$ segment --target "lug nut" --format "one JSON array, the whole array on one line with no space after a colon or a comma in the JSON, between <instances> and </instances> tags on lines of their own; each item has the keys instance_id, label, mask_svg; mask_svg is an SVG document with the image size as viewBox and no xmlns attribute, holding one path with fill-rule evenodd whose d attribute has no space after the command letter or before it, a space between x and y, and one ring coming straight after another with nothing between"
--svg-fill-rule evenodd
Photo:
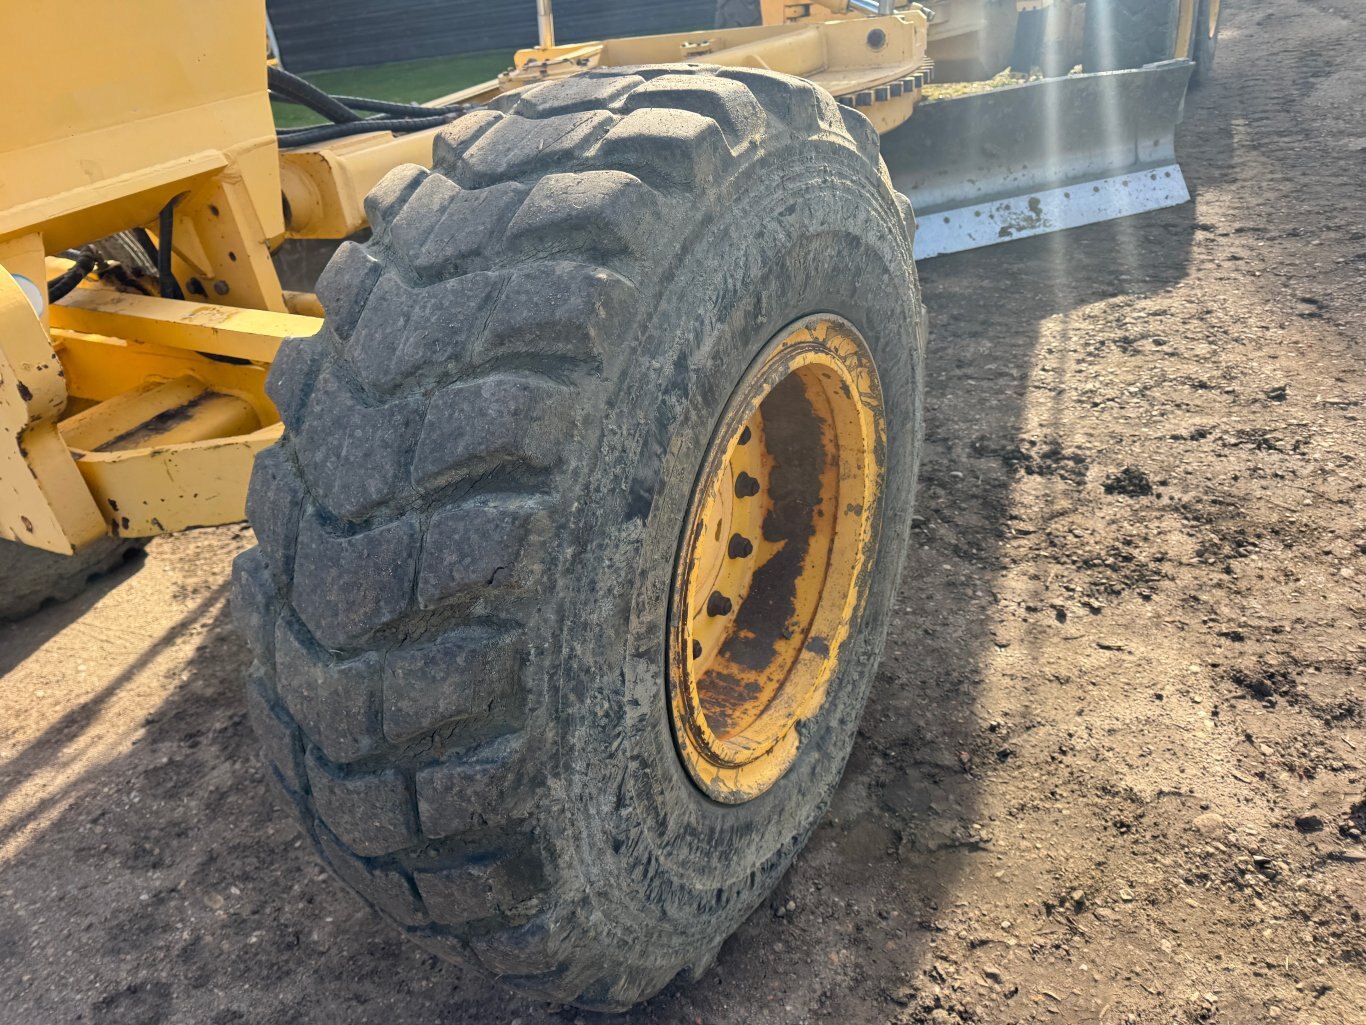
<instances>
[{"instance_id":1,"label":"lug nut","mask_svg":"<svg viewBox=\"0 0 1366 1025\"><path fill-rule=\"evenodd\" d=\"M760 490L760 485L757 479L742 471L735 479L734 492L738 498L747 498L756 495Z\"/></svg>"},{"instance_id":2,"label":"lug nut","mask_svg":"<svg viewBox=\"0 0 1366 1025\"><path fill-rule=\"evenodd\" d=\"M703 649L699 641L693 639L691 649L693 659L697 659L701 657Z\"/></svg>"},{"instance_id":3,"label":"lug nut","mask_svg":"<svg viewBox=\"0 0 1366 1025\"><path fill-rule=\"evenodd\" d=\"M715 590L710 596L707 603L707 614L714 617L728 615L734 606L730 599Z\"/></svg>"},{"instance_id":4,"label":"lug nut","mask_svg":"<svg viewBox=\"0 0 1366 1025\"><path fill-rule=\"evenodd\" d=\"M753 545L749 540L740 534L736 533L730 539L728 545L728 553L729 557L734 559L745 558L751 555L753 551Z\"/></svg>"}]
</instances>

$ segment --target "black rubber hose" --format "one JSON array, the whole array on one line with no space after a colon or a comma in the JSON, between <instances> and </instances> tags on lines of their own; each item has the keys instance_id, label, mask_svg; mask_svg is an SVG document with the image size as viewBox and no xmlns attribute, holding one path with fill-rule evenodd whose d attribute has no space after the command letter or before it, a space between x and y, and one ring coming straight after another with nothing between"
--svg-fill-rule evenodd
<instances>
[{"instance_id":1,"label":"black rubber hose","mask_svg":"<svg viewBox=\"0 0 1366 1025\"><path fill-rule=\"evenodd\" d=\"M59 276L47 282L48 303L55 303L71 292L94 268L99 260L92 250L82 249L75 257L75 263Z\"/></svg>"},{"instance_id":2,"label":"black rubber hose","mask_svg":"<svg viewBox=\"0 0 1366 1025\"><path fill-rule=\"evenodd\" d=\"M452 111L423 117L401 118L372 118L345 124L329 124L278 131L279 145L283 148L311 145L341 137L371 132L386 131L404 133L438 127L455 119L462 112Z\"/></svg>"},{"instance_id":3,"label":"black rubber hose","mask_svg":"<svg viewBox=\"0 0 1366 1025\"><path fill-rule=\"evenodd\" d=\"M276 66L267 66L269 89L290 101L307 107L334 123L347 123L361 120L361 116L337 99L305 80Z\"/></svg>"},{"instance_id":4,"label":"black rubber hose","mask_svg":"<svg viewBox=\"0 0 1366 1025\"><path fill-rule=\"evenodd\" d=\"M374 112L399 116L422 116L434 113L449 112L460 112L466 109L466 105L456 104L433 106L414 103L406 103L360 97L344 96L336 96L335 99L355 110Z\"/></svg>"},{"instance_id":5,"label":"black rubber hose","mask_svg":"<svg viewBox=\"0 0 1366 1025\"><path fill-rule=\"evenodd\" d=\"M380 115L401 117L420 116L449 112L462 112L470 108L466 105L456 104L432 106L414 103L398 102L360 97L338 96L332 98L344 103L356 111L365 111ZM319 113L316 109L291 97L272 91L270 95L273 101L302 106ZM355 121L339 122L334 121L330 123L356 123Z\"/></svg>"},{"instance_id":6,"label":"black rubber hose","mask_svg":"<svg viewBox=\"0 0 1366 1025\"><path fill-rule=\"evenodd\" d=\"M172 238L175 207L183 196L176 196L163 207L159 216L159 232L157 249L157 264L160 296L164 298L184 299L184 292L174 277L172 269Z\"/></svg>"},{"instance_id":7,"label":"black rubber hose","mask_svg":"<svg viewBox=\"0 0 1366 1025\"><path fill-rule=\"evenodd\" d=\"M145 253L154 265L158 259L158 253L157 248L146 229L142 227L132 228L132 233Z\"/></svg>"}]
</instances>

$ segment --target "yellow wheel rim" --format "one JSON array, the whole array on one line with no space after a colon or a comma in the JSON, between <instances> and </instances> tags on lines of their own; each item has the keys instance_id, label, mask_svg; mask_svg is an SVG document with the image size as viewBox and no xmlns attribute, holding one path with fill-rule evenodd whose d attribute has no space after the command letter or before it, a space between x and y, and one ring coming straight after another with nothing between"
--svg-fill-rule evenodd
<instances>
[{"instance_id":1,"label":"yellow wheel rim","mask_svg":"<svg viewBox=\"0 0 1366 1025\"><path fill-rule=\"evenodd\" d=\"M866 344L850 323L829 314L800 320L767 345L735 391L707 449L689 512L675 573L670 618L669 698L675 739L682 761L696 784L712 799L739 804L765 792L792 766L800 743L799 724L815 715L825 702L840 650L861 615L881 487L885 426L878 377Z\"/></svg>"}]
</instances>

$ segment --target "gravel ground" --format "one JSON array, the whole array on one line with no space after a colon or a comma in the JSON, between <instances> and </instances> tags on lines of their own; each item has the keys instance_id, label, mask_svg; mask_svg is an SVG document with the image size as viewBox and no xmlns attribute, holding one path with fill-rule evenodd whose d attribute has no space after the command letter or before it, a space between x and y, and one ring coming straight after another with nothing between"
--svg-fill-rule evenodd
<instances>
[{"instance_id":1,"label":"gravel ground","mask_svg":"<svg viewBox=\"0 0 1366 1025\"><path fill-rule=\"evenodd\" d=\"M1216 78L1190 101L1179 149L1196 201L1176 210L931 262L922 269L933 328L928 437L914 549L879 681L835 807L778 891L728 943L714 971L616 1020L645 1023L1305 1023L1359 1025L1366 1020L1366 593L1366 347L1366 25L1348 0L1237 0L1228 4ZM7 1023L577 1023L597 1016L518 1001L477 973L433 960L380 925L322 871L271 797L256 762L240 694L247 657L225 610L229 558L251 542L244 527L172 536L77 600L0 631L0 1021Z\"/></svg>"}]
</instances>

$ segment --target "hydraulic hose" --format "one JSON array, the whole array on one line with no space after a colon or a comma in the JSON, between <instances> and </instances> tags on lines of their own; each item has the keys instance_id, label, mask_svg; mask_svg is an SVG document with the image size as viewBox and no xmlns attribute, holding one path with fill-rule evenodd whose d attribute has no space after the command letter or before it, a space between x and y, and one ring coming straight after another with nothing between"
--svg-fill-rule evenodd
<instances>
[{"instance_id":1,"label":"hydraulic hose","mask_svg":"<svg viewBox=\"0 0 1366 1025\"><path fill-rule=\"evenodd\" d=\"M59 276L47 282L48 303L55 303L71 292L94 268L99 259L90 248L84 248L74 256L75 263Z\"/></svg>"},{"instance_id":2,"label":"hydraulic hose","mask_svg":"<svg viewBox=\"0 0 1366 1025\"><path fill-rule=\"evenodd\" d=\"M392 118L377 117L341 124L329 124L281 130L277 133L280 146L284 148L311 145L337 138L363 133L385 131L404 133L438 127L455 119L463 111L453 109L423 117Z\"/></svg>"},{"instance_id":3,"label":"hydraulic hose","mask_svg":"<svg viewBox=\"0 0 1366 1025\"><path fill-rule=\"evenodd\" d=\"M286 71L282 68L268 65L267 72L269 89L287 100L305 106L331 121L338 123L343 123L361 120L361 115L352 110L339 100L298 76Z\"/></svg>"},{"instance_id":4,"label":"hydraulic hose","mask_svg":"<svg viewBox=\"0 0 1366 1025\"><path fill-rule=\"evenodd\" d=\"M279 145L284 148L311 145L355 134L384 131L401 134L441 126L470 108L457 104L430 107L420 104L347 96L332 96L302 78L276 66L267 66L270 93L277 99L303 106L329 120L330 124L277 130ZM357 111L372 112L372 116L365 117Z\"/></svg>"},{"instance_id":5,"label":"hydraulic hose","mask_svg":"<svg viewBox=\"0 0 1366 1025\"><path fill-rule=\"evenodd\" d=\"M349 96L337 96L333 97L352 109L400 116L410 116L419 117L437 113L451 111L462 112L466 109L464 105L458 104L432 106L415 103L408 103Z\"/></svg>"},{"instance_id":6,"label":"hydraulic hose","mask_svg":"<svg viewBox=\"0 0 1366 1025\"><path fill-rule=\"evenodd\" d=\"M175 196L160 211L158 228L157 253L157 266L159 287L161 298L184 299L184 293L172 270L172 240L175 207L183 196Z\"/></svg>"}]
</instances>

